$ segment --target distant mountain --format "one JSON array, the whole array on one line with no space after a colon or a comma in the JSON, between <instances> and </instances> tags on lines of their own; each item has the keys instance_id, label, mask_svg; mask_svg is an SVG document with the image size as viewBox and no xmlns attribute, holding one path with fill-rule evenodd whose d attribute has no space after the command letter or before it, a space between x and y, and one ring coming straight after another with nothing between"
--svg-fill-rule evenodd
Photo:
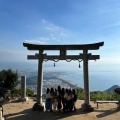
<instances>
[{"instance_id":1,"label":"distant mountain","mask_svg":"<svg viewBox=\"0 0 120 120\"><path fill-rule=\"evenodd\" d=\"M106 90L105 90L108 94L113 92L114 94L114 89L117 88L119 88L120 86L116 85L113 85L113 86Z\"/></svg>"}]
</instances>

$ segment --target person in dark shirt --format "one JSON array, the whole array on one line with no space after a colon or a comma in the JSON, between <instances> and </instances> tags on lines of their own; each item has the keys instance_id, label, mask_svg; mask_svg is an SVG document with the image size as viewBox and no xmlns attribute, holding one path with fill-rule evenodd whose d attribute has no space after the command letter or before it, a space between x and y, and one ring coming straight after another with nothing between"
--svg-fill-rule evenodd
<instances>
[{"instance_id":1,"label":"person in dark shirt","mask_svg":"<svg viewBox=\"0 0 120 120\"><path fill-rule=\"evenodd\" d=\"M58 98L58 100L57 98L58 103L57 107L59 111L60 111L62 107L61 102L61 88L62 87L58 86L57 94Z\"/></svg>"},{"instance_id":2,"label":"person in dark shirt","mask_svg":"<svg viewBox=\"0 0 120 120\"><path fill-rule=\"evenodd\" d=\"M72 90L73 96L73 107L75 112L76 110L76 105L75 107L77 99L77 95L75 89Z\"/></svg>"}]
</instances>

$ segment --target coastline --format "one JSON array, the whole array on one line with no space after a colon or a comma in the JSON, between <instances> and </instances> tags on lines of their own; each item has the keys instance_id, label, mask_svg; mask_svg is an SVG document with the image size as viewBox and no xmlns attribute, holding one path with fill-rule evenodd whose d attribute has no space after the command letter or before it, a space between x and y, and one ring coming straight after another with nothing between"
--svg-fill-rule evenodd
<instances>
[{"instance_id":1,"label":"coastline","mask_svg":"<svg viewBox=\"0 0 120 120\"><path fill-rule=\"evenodd\" d=\"M60 77L56 77L57 79L69 85L70 87L75 88L80 88L76 86L78 85L76 83L74 86L74 84L69 81L71 80L65 80L65 79Z\"/></svg>"}]
</instances>

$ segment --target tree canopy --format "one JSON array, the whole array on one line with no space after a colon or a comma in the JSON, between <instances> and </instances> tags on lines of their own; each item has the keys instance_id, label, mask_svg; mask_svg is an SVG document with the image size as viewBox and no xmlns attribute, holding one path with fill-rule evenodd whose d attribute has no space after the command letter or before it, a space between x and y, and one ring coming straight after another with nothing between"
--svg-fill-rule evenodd
<instances>
[{"instance_id":1,"label":"tree canopy","mask_svg":"<svg viewBox=\"0 0 120 120\"><path fill-rule=\"evenodd\" d=\"M7 89L12 90L17 86L18 82L18 72L16 71L12 71L12 69L7 69L9 70L4 70L0 71L0 87L6 88Z\"/></svg>"}]
</instances>

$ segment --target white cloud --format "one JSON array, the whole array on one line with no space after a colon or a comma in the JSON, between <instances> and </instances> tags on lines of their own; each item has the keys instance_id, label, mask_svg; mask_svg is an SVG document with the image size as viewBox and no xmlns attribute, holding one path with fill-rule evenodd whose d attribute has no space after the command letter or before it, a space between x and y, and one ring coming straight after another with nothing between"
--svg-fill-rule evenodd
<instances>
[{"instance_id":1,"label":"white cloud","mask_svg":"<svg viewBox=\"0 0 120 120\"><path fill-rule=\"evenodd\" d=\"M41 37L37 39L25 40L25 42L30 43L45 44L47 44L47 41L51 40L48 38L50 37Z\"/></svg>"},{"instance_id":2,"label":"white cloud","mask_svg":"<svg viewBox=\"0 0 120 120\"><path fill-rule=\"evenodd\" d=\"M42 19L42 22L44 23L48 22L44 19Z\"/></svg>"},{"instance_id":3,"label":"white cloud","mask_svg":"<svg viewBox=\"0 0 120 120\"><path fill-rule=\"evenodd\" d=\"M31 25L31 29L35 29L33 30L37 32L35 33L38 33L38 36L33 38L34 39L28 39L24 41L30 43L45 44L54 44L58 43L59 44L61 42L65 41L68 36L69 36L69 32L63 28L54 24L53 24L49 22L44 19L43 18L40 22L40 24L32 27Z\"/></svg>"}]
</instances>

